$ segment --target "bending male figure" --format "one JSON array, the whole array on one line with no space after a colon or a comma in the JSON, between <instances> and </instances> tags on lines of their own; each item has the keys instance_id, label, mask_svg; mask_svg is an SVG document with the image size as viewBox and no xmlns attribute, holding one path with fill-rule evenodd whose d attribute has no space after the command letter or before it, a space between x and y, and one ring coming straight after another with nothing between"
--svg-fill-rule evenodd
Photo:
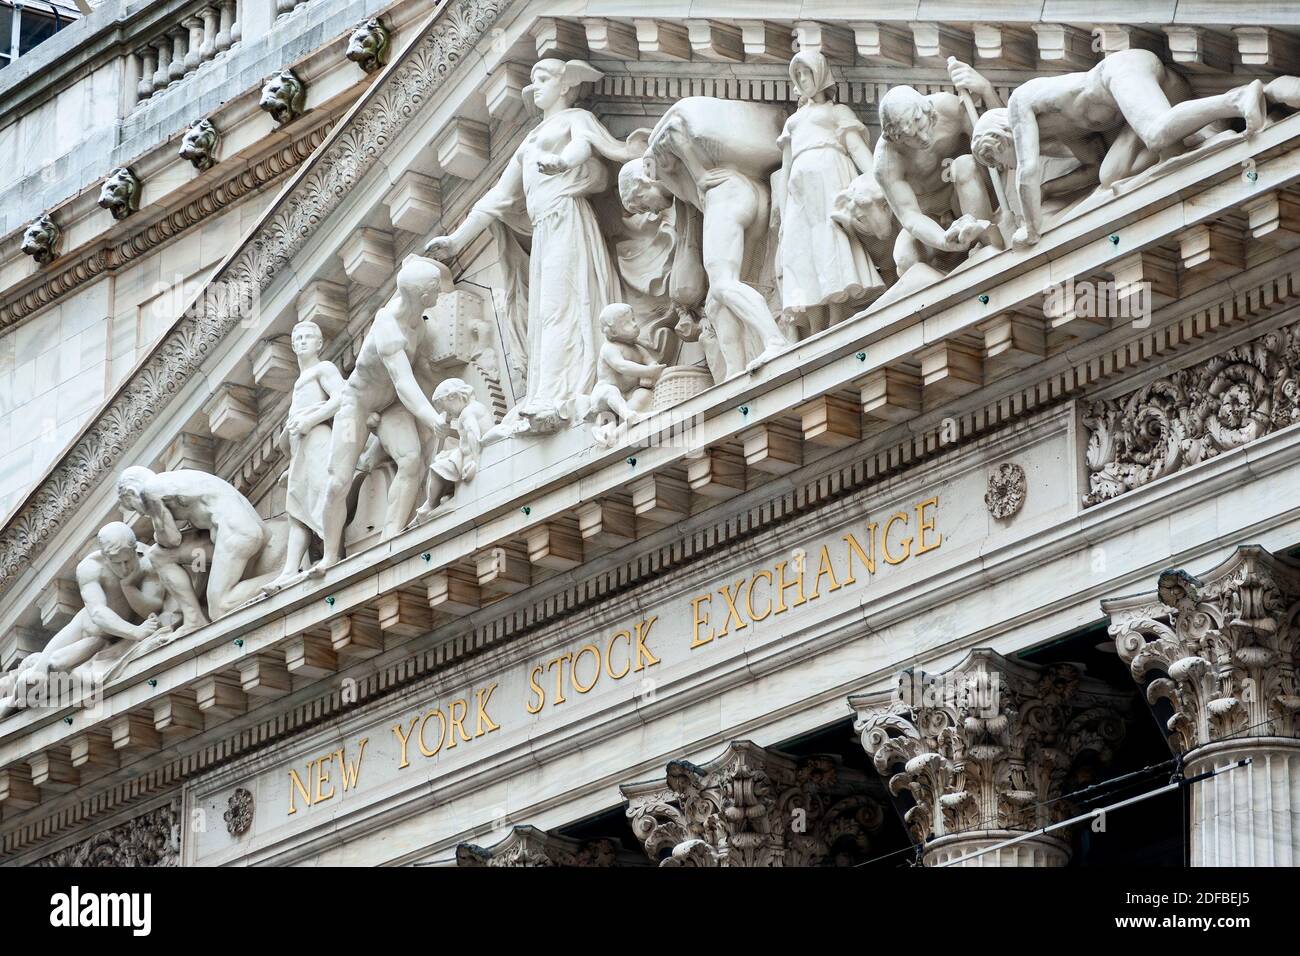
<instances>
[{"instance_id":1,"label":"bending male figure","mask_svg":"<svg viewBox=\"0 0 1300 956\"><path fill-rule=\"evenodd\" d=\"M244 581L246 571L267 545L270 538L260 516L246 498L222 478L204 472L184 469L158 473L137 465L124 469L116 484L119 501L125 509L146 515L152 522L155 541L147 555L168 593L175 598L184 621L175 636L185 635L260 595L261 579ZM198 600L189 569L207 567L206 615ZM179 525L186 523L193 529L183 533Z\"/></svg>"},{"instance_id":2,"label":"bending male figure","mask_svg":"<svg viewBox=\"0 0 1300 956\"><path fill-rule=\"evenodd\" d=\"M404 260L397 274L395 296L379 310L364 339L353 370L342 388L332 428L326 489L321 499L324 554L311 573L318 576L341 559L342 539L348 511L347 503L356 468L368 436L367 420L378 413L376 432L380 444L396 466L396 474L389 488L384 537L392 537L404 529L410 517L424 478L423 435L439 431L444 423L427 397L433 390L433 370L427 358L428 343L423 319L442 291L451 291L451 273L443 263L413 254Z\"/></svg>"},{"instance_id":3,"label":"bending male figure","mask_svg":"<svg viewBox=\"0 0 1300 956\"><path fill-rule=\"evenodd\" d=\"M140 643L153 638L159 647L173 638L157 617L169 602L160 578L147 557L139 555L135 533L123 522L109 522L97 535L98 548L76 565L76 576L83 606L40 652L28 656L0 682L0 719L22 706L30 687L47 685L50 672L66 674L120 642L124 654ZM133 618L141 619L141 623L132 623Z\"/></svg>"}]
</instances>

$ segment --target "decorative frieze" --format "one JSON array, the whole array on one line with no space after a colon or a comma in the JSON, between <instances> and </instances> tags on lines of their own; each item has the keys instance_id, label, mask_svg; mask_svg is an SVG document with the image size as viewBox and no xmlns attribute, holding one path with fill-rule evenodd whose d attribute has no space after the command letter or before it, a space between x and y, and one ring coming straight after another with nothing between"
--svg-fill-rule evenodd
<instances>
[{"instance_id":1,"label":"decorative frieze","mask_svg":"<svg viewBox=\"0 0 1300 956\"><path fill-rule=\"evenodd\" d=\"M610 867L621 865L618 846L613 840L606 839L582 841L568 838L529 826L515 826L507 837L487 848L465 842L456 847L456 865L462 867Z\"/></svg>"},{"instance_id":2,"label":"decorative frieze","mask_svg":"<svg viewBox=\"0 0 1300 956\"><path fill-rule=\"evenodd\" d=\"M36 861L35 866L60 867L171 867L179 865L180 827L177 808L169 804L143 814L125 823L115 826Z\"/></svg>"},{"instance_id":3,"label":"decorative frieze","mask_svg":"<svg viewBox=\"0 0 1300 956\"><path fill-rule=\"evenodd\" d=\"M1300 323L1294 323L1189 367L1160 378L1123 397L1085 402L1082 420L1089 433L1086 461L1090 475L1084 505L1095 505L1172 473L1243 446L1278 429L1300 421Z\"/></svg>"},{"instance_id":4,"label":"decorative frieze","mask_svg":"<svg viewBox=\"0 0 1300 956\"><path fill-rule=\"evenodd\" d=\"M629 822L650 859L664 866L737 867L782 867L856 864L866 859L872 835L883 823L883 809L867 792L867 779L827 756L796 757L744 741L733 741L722 754L702 766L678 759L668 763L665 779L621 786Z\"/></svg>"},{"instance_id":5,"label":"decorative frieze","mask_svg":"<svg viewBox=\"0 0 1300 956\"><path fill-rule=\"evenodd\" d=\"M934 866L933 851L942 845L944 861L961 857L952 844L1032 831L1070 816L1063 797L1082 762L1106 764L1126 729L1120 715L1128 697L1069 664L1039 666L1007 658L989 649L976 649L954 668L939 674L903 672L897 691L850 698L864 748L895 794L906 792L915 803L903 816L913 841L926 847L925 863ZM1048 856L1063 865L1066 859L1058 840L1046 839L1043 848L1056 847Z\"/></svg>"}]
</instances>

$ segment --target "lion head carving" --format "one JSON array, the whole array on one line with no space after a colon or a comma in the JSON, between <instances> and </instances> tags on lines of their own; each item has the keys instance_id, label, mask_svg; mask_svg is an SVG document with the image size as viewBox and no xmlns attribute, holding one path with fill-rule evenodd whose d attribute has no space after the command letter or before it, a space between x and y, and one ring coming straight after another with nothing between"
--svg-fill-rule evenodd
<instances>
[{"instance_id":1,"label":"lion head carving","mask_svg":"<svg viewBox=\"0 0 1300 956\"><path fill-rule=\"evenodd\" d=\"M61 230L48 214L43 214L27 226L21 241L21 251L25 254L32 256L39 265L47 265L58 256L58 247L61 236Z\"/></svg>"},{"instance_id":2,"label":"lion head carving","mask_svg":"<svg viewBox=\"0 0 1300 956\"><path fill-rule=\"evenodd\" d=\"M303 114L305 108L306 86L292 70L283 70L273 75L264 83L259 103L260 108L270 113L279 125L286 125Z\"/></svg>"},{"instance_id":3,"label":"lion head carving","mask_svg":"<svg viewBox=\"0 0 1300 956\"><path fill-rule=\"evenodd\" d=\"M140 181L128 167L118 167L111 172L101 188L98 205L108 210L116 220L122 220L138 209L139 205Z\"/></svg>"},{"instance_id":4,"label":"lion head carving","mask_svg":"<svg viewBox=\"0 0 1300 956\"><path fill-rule=\"evenodd\" d=\"M219 133L209 119L201 119L186 130L183 136L179 152L180 157L190 162L199 171L207 170L215 164Z\"/></svg>"}]
</instances>

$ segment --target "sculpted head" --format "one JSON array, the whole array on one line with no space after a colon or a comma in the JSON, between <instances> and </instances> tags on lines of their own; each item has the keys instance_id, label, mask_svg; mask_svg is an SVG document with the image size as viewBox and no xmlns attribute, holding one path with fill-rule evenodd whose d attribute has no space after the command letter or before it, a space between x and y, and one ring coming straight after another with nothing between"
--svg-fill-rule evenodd
<instances>
[{"instance_id":1,"label":"sculpted head","mask_svg":"<svg viewBox=\"0 0 1300 956\"><path fill-rule=\"evenodd\" d=\"M295 324L291 333L291 346L294 353L299 356L308 355L314 356L318 354L323 346L323 334L320 328L316 323L309 321L301 321Z\"/></svg>"},{"instance_id":2,"label":"sculpted head","mask_svg":"<svg viewBox=\"0 0 1300 956\"><path fill-rule=\"evenodd\" d=\"M120 578L128 577L139 570L140 564L137 549L137 539L131 528L123 522L115 521L105 525L98 533L97 542L101 553L113 574Z\"/></svg>"},{"instance_id":3,"label":"sculpted head","mask_svg":"<svg viewBox=\"0 0 1300 956\"><path fill-rule=\"evenodd\" d=\"M102 185L97 205L110 211L114 219L119 220L124 219L139 207L140 181L128 167L118 167L113 170Z\"/></svg>"},{"instance_id":4,"label":"sculpted head","mask_svg":"<svg viewBox=\"0 0 1300 956\"><path fill-rule=\"evenodd\" d=\"M631 213L643 213L658 214L668 209L673 201L666 191L651 175L651 163L642 157L630 161L621 167L618 178L619 197L624 208Z\"/></svg>"},{"instance_id":5,"label":"sculpted head","mask_svg":"<svg viewBox=\"0 0 1300 956\"><path fill-rule=\"evenodd\" d=\"M143 491L148 484L155 476L154 472L142 466L130 466L123 470L116 483L116 489L120 505L128 510L138 513L144 513Z\"/></svg>"},{"instance_id":6,"label":"sculpted head","mask_svg":"<svg viewBox=\"0 0 1300 956\"><path fill-rule=\"evenodd\" d=\"M441 382L435 389L431 398L431 402L436 410L453 416L458 415L476 398L473 387L459 378L450 378Z\"/></svg>"},{"instance_id":7,"label":"sculpted head","mask_svg":"<svg viewBox=\"0 0 1300 956\"><path fill-rule=\"evenodd\" d=\"M452 280L449 268L444 264L436 260L413 254L407 256L403 261L396 278L397 289L404 299L418 304L423 308L428 308L435 304L440 293L452 291Z\"/></svg>"},{"instance_id":8,"label":"sculpted head","mask_svg":"<svg viewBox=\"0 0 1300 956\"><path fill-rule=\"evenodd\" d=\"M557 106L571 107L577 99L581 82L594 82L604 75L584 61L578 60L563 61L557 58L548 58L536 62L531 71L531 83L521 92L525 103L531 102L542 112Z\"/></svg>"},{"instance_id":9,"label":"sculpted head","mask_svg":"<svg viewBox=\"0 0 1300 956\"><path fill-rule=\"evenodd\" d=\"M33 257L38 264L45 265L53 261L58 256L58 247L61 231L49 215L43 214L27 226L23 234L20 247L22 252Z\"/></svg>"},{"instance_id":10,"label":"sculpted head","mask_svg":"<svg viewBox=\"0 0 1300 956\"><path fill-rule=\"evenodd\" d=\"M878 109L883 137L889 142L911 149L928 150L933 143L933 126L936 118L933 104L929 99L910 86L896 86L889 89L880 102Z\"/></svg>"},{"instance_id":11,"label":"sculpted head","mask_svg":"<svg viewBox=\"0 0 1300 956\"><path fill-rule=\"evenodd\" d=\"M974 125L971 143L971 151L976 160L983 165L992 169L1003 170L1013 168L1016 164L1015 146L1008 118L1008 111L1004 108L996 108L985 111Z\"/></svg>"},{"instance_id":12,"label":"sculpted head","mask_svg":"<svg viewBox=\"0 0 1300 956\"><path fill-rule=\"evenodd\" d=\"M602 310L599 316L600 327L607 340L619 342L635 342L639 335L640 330L633 310L630 305L623 303L611 303Z\"/></svg>"},{"instance_id":13,"label":"sculpted head","mask_svg":"<svg viewBox=\"0 0 1300 956\"><path fill-rule=\"evenodd\" d=\"M264 83L258 106L271 114L278 124L284 125L303 114L305 107L306 87L292 70L283 70L273 75Z\"/></svg>"},{"instance_id":14,"label":"sculpted head","mask_svg":"<svg viewBox=\"0 0 1300 956\"><path fill-rule=\"evenodd\" d=\"M833 86L835 82L825 56L819 51L805 51L794 54L789 66L790 80L799 94L801 103L811 99L819 93Z\"/></svg>"},{"instance_id":15,"label":"sculpted head","mask_svg":"<svg viewBox=\"0 0 1300 956\"><path fill-rule=\"evenodd\" d=\"M387 56L390 40L388 31L378 19L372 18L361 23L350 36L345 55L350 60L354 61L367 73L375 72L387 62Z\"/></svg>"},{"instance_id":16,"label":"sculpted head","mask_svg":"<svg viewBox=\"0 0 1300 956\"><path fill-rule=\"evenodd\" d=\"M180 157L190 162L197 169L202 172L215 164L218 134L215 126L207 119L201 119L188 128L184 133L179 151Z\"/></svg>"}]
</instances>

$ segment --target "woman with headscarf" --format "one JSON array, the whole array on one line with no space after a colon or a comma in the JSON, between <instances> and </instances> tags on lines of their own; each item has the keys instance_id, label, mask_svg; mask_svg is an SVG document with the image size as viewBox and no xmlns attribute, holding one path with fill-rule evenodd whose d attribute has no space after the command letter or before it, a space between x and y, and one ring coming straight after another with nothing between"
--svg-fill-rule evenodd
<instances>
[{"instance_id":1,"label":"woman with headscarf","mask_svg":"<svg viewBox=\"0 0 1300 956\"><path fill-rule=\"evenodd\" d=\"M548 432L573 422L573 400L590 392L596 380L596 359L601 340L598 316L604 307L621 299L620 279L591 201L612 183L607 161L622 163L643 151L612 136L590 111L574 107L581 82L598 80L602 74L584 62L544 59L535 64L522 97L542 110L542 122L523 139L497 184L477 202L462 224L449 236L435 237L425 249L440 260L459 254L482 230L492 228L501 252L511 316L509 335L513 361L526 351L526 396L513 408L504 425L508 431ZM531 240L531 249L525 257L519 240ZM526 312L516 307L526 293Z\"/></svg>"},{"instance_id":2,"label":"woman with headscarf","mask_svg":"<svg viewBox=\"0 0 1300 956\"><path fill-rule=\"evenodd\" d=\"M785 321L815 332L844 317L845 307L871 299L885 290L883 279L860 243L832 220L836 196L849 187L860 173L871 175L874 166L865 128L848 106L835 103L828 92L835 84L826 59L820 52L800 51L790 62L790 78L800 98L797 111L788 119L778 140L784 158L777 185L780 236L777 261Z\"/></svg>"}]
</instances>

